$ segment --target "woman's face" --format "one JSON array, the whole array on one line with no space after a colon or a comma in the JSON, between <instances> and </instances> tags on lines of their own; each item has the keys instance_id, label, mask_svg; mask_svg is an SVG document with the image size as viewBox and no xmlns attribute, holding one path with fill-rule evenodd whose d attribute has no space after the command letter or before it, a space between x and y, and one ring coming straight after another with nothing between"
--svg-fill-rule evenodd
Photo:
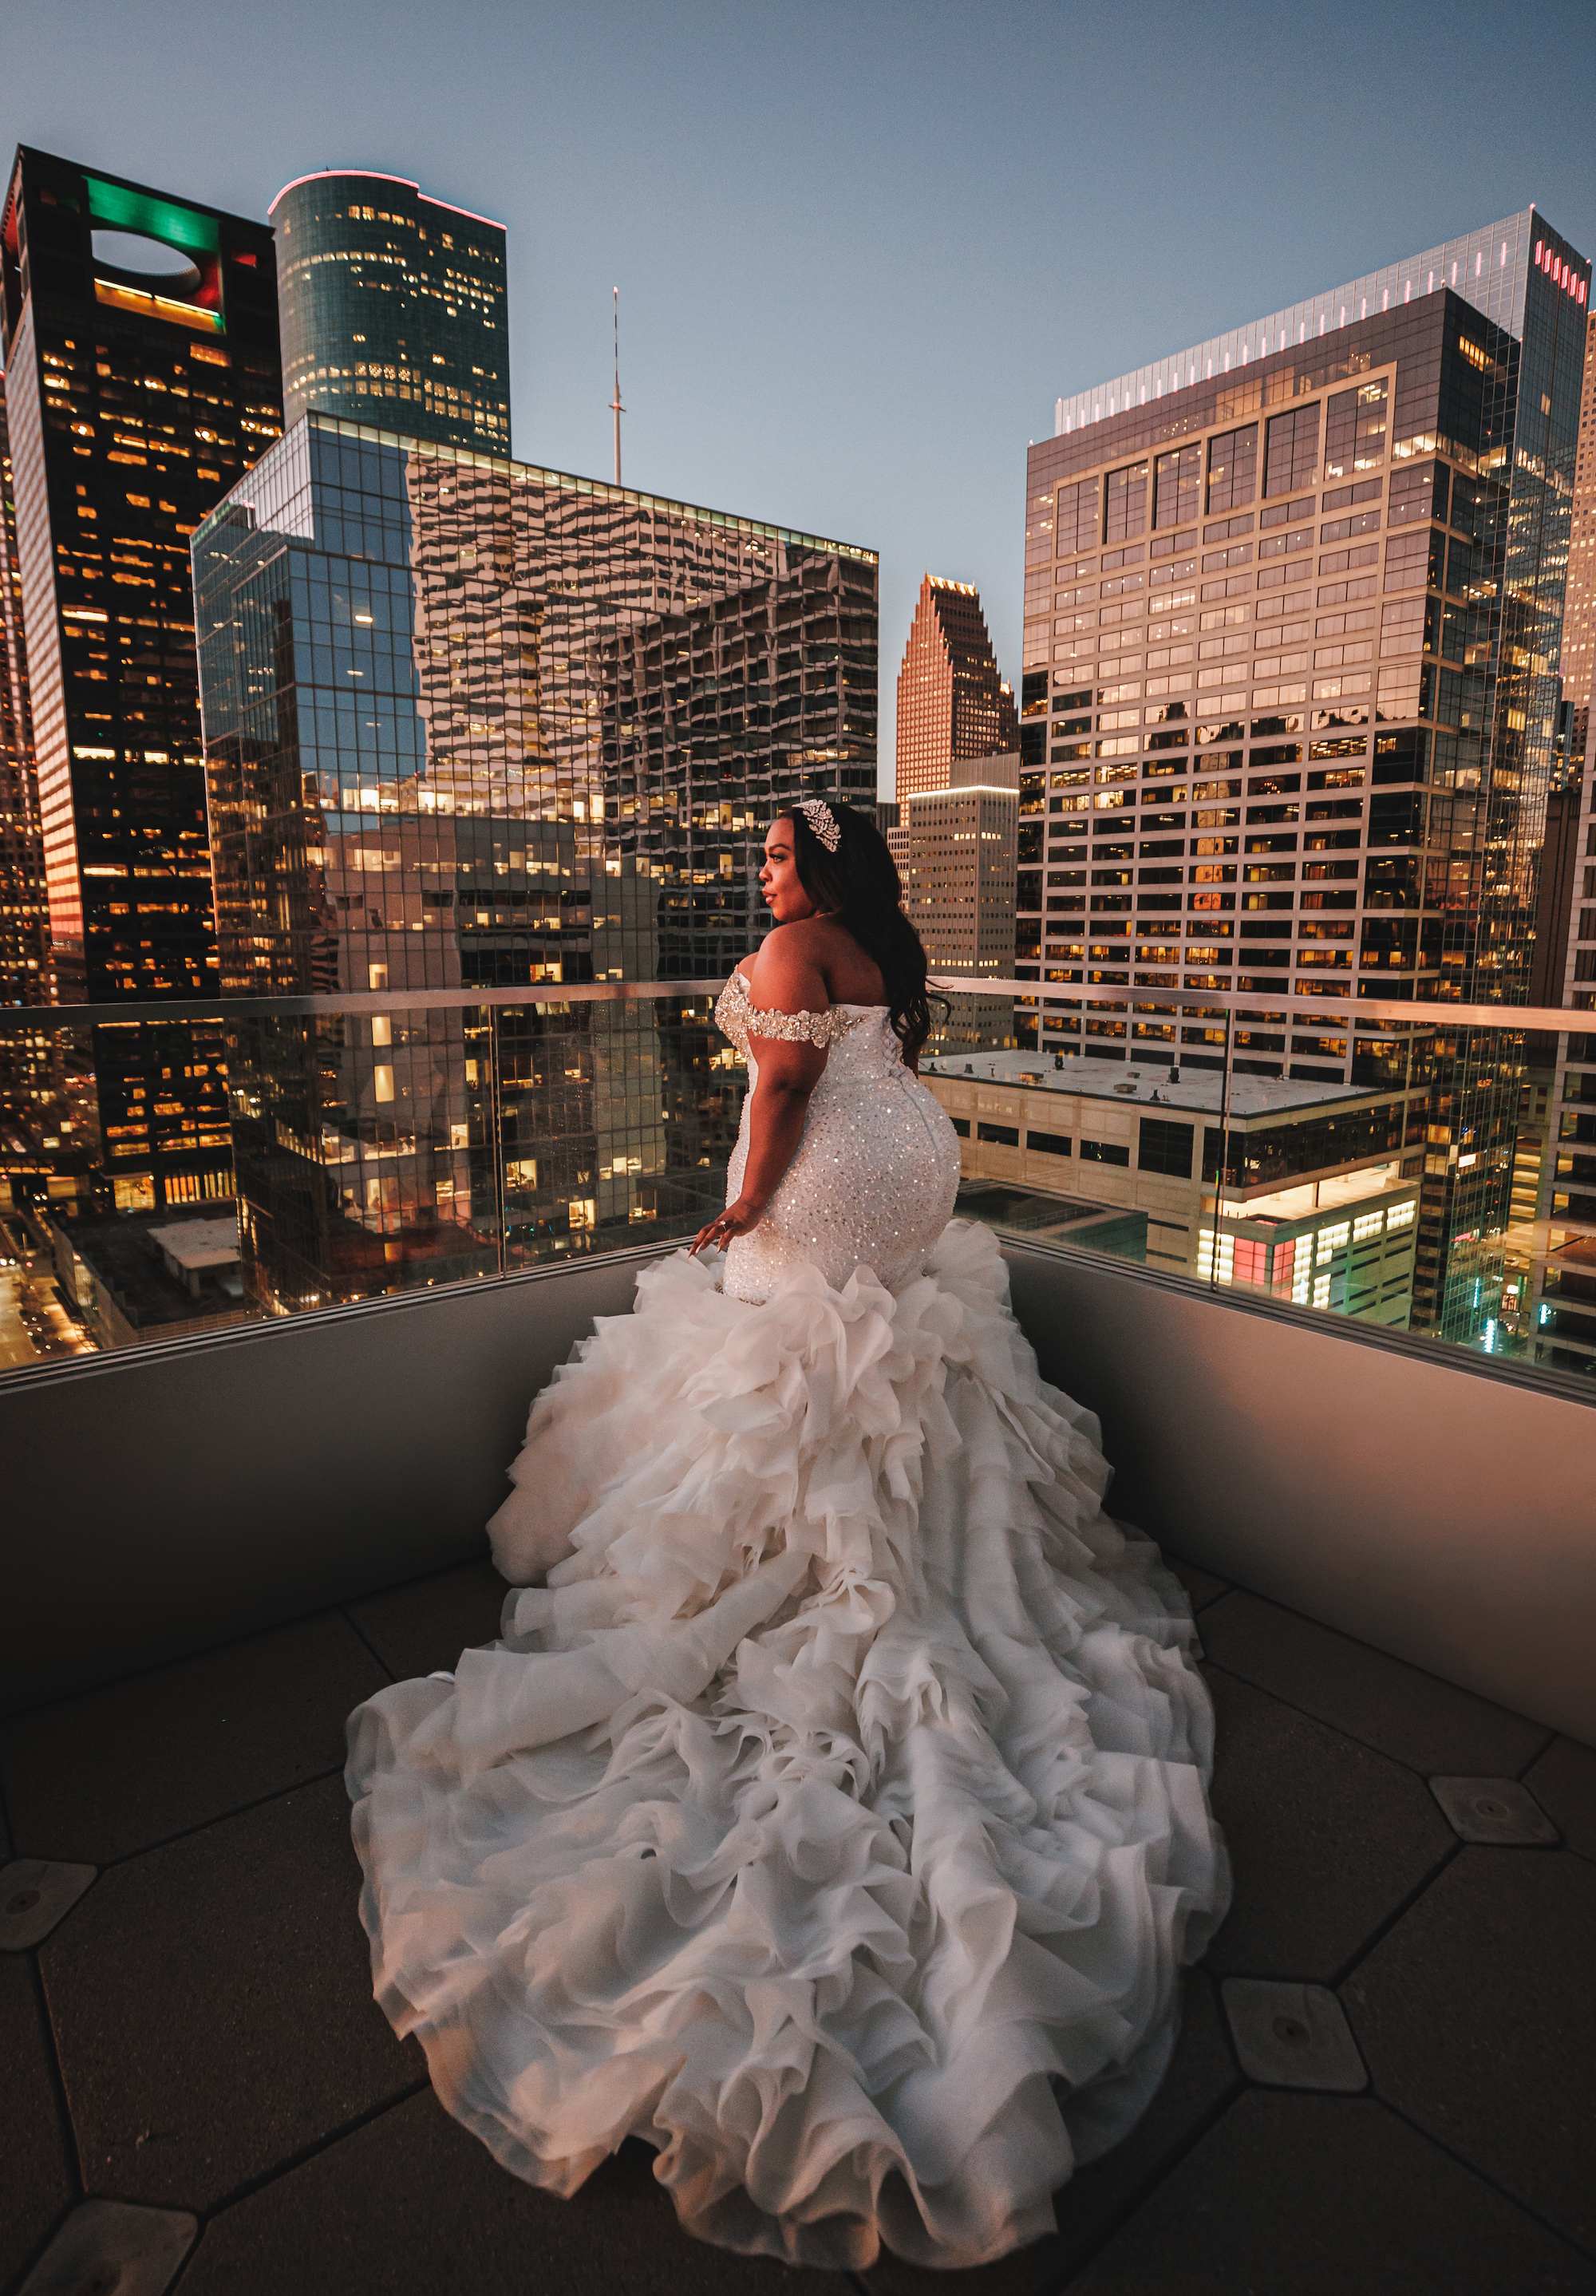
<instances>
[{"instance_id":1,"label":"woman's face","mask_svg":"<svg viewBox=\"0 0 1596 2296\"><path fill-rule=\"evenodd\" d=\"M815 915L815 905L799 881L795 858L793 824L788 816L776 818L766 833L764 849L765 859L759 875L760 889L778 925Z\"/></svg>"}]
</instances>

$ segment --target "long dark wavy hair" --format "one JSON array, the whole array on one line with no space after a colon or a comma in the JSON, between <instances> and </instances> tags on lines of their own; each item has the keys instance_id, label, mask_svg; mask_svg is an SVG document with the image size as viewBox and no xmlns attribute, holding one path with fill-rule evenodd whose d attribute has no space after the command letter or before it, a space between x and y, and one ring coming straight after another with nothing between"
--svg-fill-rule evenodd
<instances>
[{"instance_id":1,"label":"long dark wavy hair","mask_svg":"<svg viewBox=\"0 0 1596 2296\"><path fill-rule=\"evenodd\" d=\"M795 865L800 882L818 910L833 915L879 967L885 985L891 1024L909 1064L916 1061L932 1026L927 987L928 961L920 937L902 907L903 888L894 858L874 820L863 811L831 798L825 800L840 832L836 853L829 852L798 807L782 815L793 824Z\"/></svg>"}]
</instances>

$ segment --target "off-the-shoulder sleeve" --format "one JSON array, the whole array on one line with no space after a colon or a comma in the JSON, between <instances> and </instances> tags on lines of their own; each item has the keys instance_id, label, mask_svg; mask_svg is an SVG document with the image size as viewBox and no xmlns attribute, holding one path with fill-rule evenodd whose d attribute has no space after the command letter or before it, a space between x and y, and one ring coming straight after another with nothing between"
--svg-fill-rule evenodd
<instances>
[{"instance_id":1,"label":"off-the-shoulder sleeve","mask_svg":"<svg viewBox=\"0 0 1596 2296\"><path fill-rule=\"evenodd\" d=\"M740 1051L746 1053L749 1037L809 1043L823 1050L859 1024L862 1014L837 1007L824 1012L786 1013L773 1008L761 1009L754 1006L745 974L734 970L716 1007L716 1024Z\"/></svg>"},{"instance_id":2,"label":"off-the-shoulder sleeve","mask_svg":"<svg viewBox=\"0 0 1596 2296\"><path fill-rule=\"evenodd\" d=\"M822 1013L806 1012L789 1013L774 1009L761 1010L749 1005L747 1031L754 1036L787 1041L807 1042L823 1050L858 1024L860 1016L835 1008Z\"/></svg>"}]
</instances>

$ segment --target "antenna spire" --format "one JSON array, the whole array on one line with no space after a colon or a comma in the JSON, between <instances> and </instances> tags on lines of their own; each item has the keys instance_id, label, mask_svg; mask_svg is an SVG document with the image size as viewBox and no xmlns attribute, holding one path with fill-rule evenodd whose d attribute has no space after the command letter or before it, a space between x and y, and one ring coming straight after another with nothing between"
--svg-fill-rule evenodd
<instances>
[{"instance_id":1,"label":"antenna spire","mask_svg":"<svg viewBox=\"0 0 1596 2296\"><path fill-rule=\"evenodd\" d=\"M613 308L615 373L614 392L611 406L614 421L614 483L618 489L622 484L621 435L621 417L625 411L621 399L618 369L618 286L613 289Z\"/></svg>"}]
</instances>

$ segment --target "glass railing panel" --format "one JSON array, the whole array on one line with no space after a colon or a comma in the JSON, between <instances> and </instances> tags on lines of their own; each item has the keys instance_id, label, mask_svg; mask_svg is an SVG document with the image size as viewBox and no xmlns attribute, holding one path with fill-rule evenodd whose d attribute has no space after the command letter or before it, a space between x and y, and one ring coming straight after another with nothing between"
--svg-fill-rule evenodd
<instances>
[{"instance_id":1,"label":"glass railing panel","mask_svg":"<svg viewBox=\"0 0 1596 2296\"><path fill-rule=\"evenodd\" d=\"M728 1160L736 1140L748 1071L713 1024L713 996L675 995L590 1005L494 1007L505 1266L512 1268L577 1253L630 1248L694 1234L724 1203Z\"/></svg>"},{"instance_id":2,"label":"glass railing panel","mask_svg":"<svg viewBox=\"0 0 1596 2296\"><path fill-rule=\"evenodd\" d=\"M1035 1242L1131 1259L1180 1280L1416 1336L1545 1372L1596 1379L1596 1035L1512 1025L1513 1013L1348 999L1338 983L1314 997L1273 994L1285 985L1258 972L1239 990L1172 966L1165 974L1108 964L1014 984L1015 1038L930 1051L923 1069L962 1136L961 1211Z\"/></svg>"},{"instance_id":3,"label":"glass railing panel","mask_svg":"<svg viewBox=\"0 0 1596 2296\"><path fill-rule=\"evenodd\" d=\"M691 1236L723 1202L748 1071L714 1027L712 985L690 982L534 993L454 990L0 1015L0 1112L9 1201L0 1198L0 1371L437 1286L490 1281L536 1265ZM1596 1379L1596 1037L1487 1010L1284 996L1260 972L1240 991L1194 972L1104 962L1070 977L948 984L921 1065L961 1136L960 1213L1049 1248L1107 1254L1183 1283L1424 1338L1556 1376Z\"/></svg>"},{"instance_id":4,"label":"glass railing panel","mask_svg":"<svg viewBox=\"0 0 1596 2296\"><path fill-rule=\"evenodd\" d=\"M705 983L625 992L569 989L552 998L439 992L217 1002L216 1005L0 1016L9 1201L0 1206L0 1372L75 1354L127 1348L440 1285L487 1281L544 1261L646 1245L694 1234L722 1203L747 1074L715 1028Z\"/></svg>"}]
</instances>

